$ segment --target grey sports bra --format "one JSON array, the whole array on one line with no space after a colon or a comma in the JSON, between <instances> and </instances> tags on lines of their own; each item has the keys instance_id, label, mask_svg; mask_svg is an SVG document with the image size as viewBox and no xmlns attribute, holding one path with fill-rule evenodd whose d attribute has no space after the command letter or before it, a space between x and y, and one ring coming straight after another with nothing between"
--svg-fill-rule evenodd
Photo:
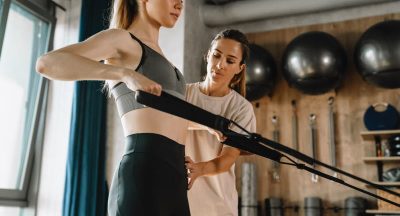
<instances>
[{"instance_id":1,"label":"grey sports bra","mask_svg":"<svg viewBox=\"0 0 400 216\"><path fill-rule=\"evenodd\" d=\"M173 95L182 99L185 99L185 81L183 76L179 70L174 66L163 56L145 44L140 40L132 34L130 33L131 37L139 43L142 49L142 56L139 64L135 70L136 71L144 75L148 78L158 83L162 86L163 90ZM129 89L125 83L121 82L114 86L111 90L111 92L116 102L118 111L120 116L121 117L128 112L137 109L146 107L135 100L135 92Z\"/></svg>"}]
</instances>

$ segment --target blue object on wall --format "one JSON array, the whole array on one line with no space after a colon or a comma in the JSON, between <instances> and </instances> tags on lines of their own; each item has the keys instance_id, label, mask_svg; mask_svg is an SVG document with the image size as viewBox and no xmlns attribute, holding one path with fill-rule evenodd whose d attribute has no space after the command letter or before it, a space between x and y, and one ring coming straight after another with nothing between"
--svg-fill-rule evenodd
<instances>
[{"instance_id":1,"label":"blue object on wall","mask_svg":"<svg viewBox=\"0 0 400 216\"><path fill-rule=\"evenodd\" d=\"M365 127L369 130L390 130L397 129L399 126L400 120L400 116L396 108L389 104L379 104L377 105L368 107L364 115L364 121ZM378 105L380 106L384 106L382 110L377 109Z\"/></svg>"}]
</instances>

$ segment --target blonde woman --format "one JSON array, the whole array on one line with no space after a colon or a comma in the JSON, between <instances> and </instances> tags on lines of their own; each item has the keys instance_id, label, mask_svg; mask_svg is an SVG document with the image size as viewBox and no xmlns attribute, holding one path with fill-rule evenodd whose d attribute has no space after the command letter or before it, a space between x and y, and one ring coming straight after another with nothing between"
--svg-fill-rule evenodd
<instances>
[{"instance_id":1,"label":"blonde woman","mask_svg":"<svg viewBox=\"0 0 400 216\"><path fill-rule=\"evenodd\" d=\"M125 153L114 176L109 197L109 216L149 215L154 216L183 216L190 215L187 197L187 179L184 161L184 142L187 126L186 121L168 114L144 106L135 101L135 90L142 90L159 96L162 89L184 99L185 92L185 82L180 71L165 58L159 46L158 41L160 27L173 27L180 15L183 7L183 2L179 0L116 0L114 4L113 21L115 28L103 31L80 43L74 44L51 52L41 57L37 63L37 71L47 78L61 80L106 80L106 84L115 99L126 138ZM104 59L106 64L99 63Z\"/></svg>"}]
</instances>

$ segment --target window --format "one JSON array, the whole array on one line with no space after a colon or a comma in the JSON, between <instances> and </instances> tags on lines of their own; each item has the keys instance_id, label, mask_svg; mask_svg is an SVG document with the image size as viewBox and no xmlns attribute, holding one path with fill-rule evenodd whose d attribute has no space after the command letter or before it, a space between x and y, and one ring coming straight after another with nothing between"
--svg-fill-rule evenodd
<instances>
[{"instance_id":1,"label":"window","mask_svg":"<svg viewBox=\"0 0 400 216\"><path fill-rule=\"evenodd\" d=\"M21 209L17 207L0 207L0 215L17 216L17 215L19 216L21 211Z\"/></svg>"},{"instance_id":2,"label":"window","mask_svg":"<svg viewBox=\"0 0 400 216\"><path fill-rule=\"evenodd\" d=\"M0 145L0 205L26 206L27 198L32 171L34 155L37 145L42 145L36 141L41 140L38 136L43 128L43 112L45 106L46 80L39 76L35 70L36 59L42 54L46 52L50 43L54 21L53 16L46 16L47 12L41 9L25 0L0 0L1 13L0 24ZM20 208L0 207L0 215L17 215Z\"/></svg>"}]
</instances>

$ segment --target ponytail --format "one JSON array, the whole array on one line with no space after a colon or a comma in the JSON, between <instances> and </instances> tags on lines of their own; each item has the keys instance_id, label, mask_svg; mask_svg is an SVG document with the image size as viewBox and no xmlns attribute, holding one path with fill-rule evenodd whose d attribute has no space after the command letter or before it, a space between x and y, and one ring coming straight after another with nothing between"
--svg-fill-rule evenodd
<instances>
[{"instance_id":1,"label":"ponytail","mask_svg":"<svg viewBox=\"0 0 400 216\"><path fill-rule=\"evenodd\" d=\"M137 0L114 0L113 5L112 11L110 19L110 28L124 29L127 30L134 20L138 15L139 11L139 6ZM111 96L111 92L109 86L107 82L105 82L102 90L110 97Z\"/></svg>"},{"instance_id":2,"label":"ponytail","mask_svg":"<svg viewBox=\"0 0 400 216\"><path fill-rule=\"evenodd\" d=\"M137 0L114 0L113 12L111 14L110 28L127 29L128 29L134 20L138 15L139 11L139 6Z\"/></svg>"},{"instance_id":3,"label":"ponytail","mask_svg":"<svg viewBox=\"0 0 400 216\"><path fill-rule=\"evenodd\" d=\"M246 82L245 78L246 72L246 67L245 65L241 72L235 75L232 79L229 85L231 89L233 89L243 96L244 98L246 95Z\"/></svg>"}]
</instances>

